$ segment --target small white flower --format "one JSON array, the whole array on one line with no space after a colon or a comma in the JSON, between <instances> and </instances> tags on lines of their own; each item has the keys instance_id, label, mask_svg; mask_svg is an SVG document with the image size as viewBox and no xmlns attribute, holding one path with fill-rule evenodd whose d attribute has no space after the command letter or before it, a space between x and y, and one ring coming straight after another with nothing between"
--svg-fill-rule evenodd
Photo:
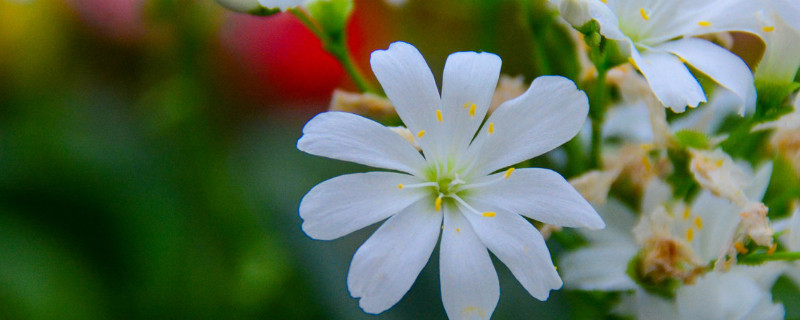
<instances>
[{"instance_id":1,"label":"small white flower","mask_svg":"<svg viewBox=\"0 0 800 320\"><path fill-rule=\"evenodd\" d=\"M703 73L739 97L739 113L743 114L746 106L755 105L756 94L752 75L747 65L736 55L710 42L693 36L726 31L741 31L754 32L756 23L753 16L757 6L748 0L560 0L554 2L558 5L563 17L575 26L581 26L589 21L596 20L600 26L599 32L606 37L618 41L623 52L647 79L654 93L663 104L677 112L683 112L687 106L695 107L706 99L703 89L687 67L689 65Z\"/></svg>"},{"instance_id":2,"label":"small white flower","mask_svg":"<svg viewBox=\"0 0 800 320\"><path fill-rule=\"evenodd\" d=\"M392 130L366 118L343 112L324 112L307 122L297 148L311 154L398 171L350 174L334 178L317 185L303 198L299 209L304 231L312 238L326 240L338 238L384 219L389 218L355 253L348 275L348 287L352 296L360 299L360 306L368 313L379 313L396 304L409 289L431 254L441 231L440 268L442 300L450 319L489 319L499 299L498 279L487 249L505 263L527 291L537 299L543 300L562 283L554 267L542 236L522 215L549 224L571 227L604 228L604 223L590 205L558 174L550 170L531 168L493 172L547 152L572 138L584 123L588 110L587 97L564 77L538 77L523 95L500 106L481 127L498 80L501 62L498 56L488 53L461 52L450 55L445 65L441 97L430 70L418 50L407 43L395 42L386 50L374 51L371 57L372 69L407 128L413 133L422 150L422 154Z\"/></svg>"}]
</instances>

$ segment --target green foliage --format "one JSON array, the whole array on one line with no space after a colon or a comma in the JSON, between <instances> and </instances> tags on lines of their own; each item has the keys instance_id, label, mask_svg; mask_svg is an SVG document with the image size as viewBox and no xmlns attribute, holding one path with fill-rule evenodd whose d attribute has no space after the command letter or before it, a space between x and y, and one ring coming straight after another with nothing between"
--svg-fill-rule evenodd
<instances>
[{"instance_id":1,"label":"green foliage","mask_svg":"<svg viewBox=\"0 0 800 320\"><path fill-rule=\"evenodd\" d=\"M673 166L673 172L667 177L666 181L672 186L674 199L686 199L690 197L698 187L689 168L689 164L691 157L686 149L668 149L667 155Z\"/></svg>"},{"instance_id":2,"label":"green foliage","mask_svg":"<svg viewBox=\"0 0 800 320\"><path fill-rule=\"evenodd\" d=\"M273 15L274 14L281 12L280 9L274 8L272 9L259 6L259 7L252 10L248 12L249 14L259 16L264 16L264 17Z\"/></svg>"},{"instance_id":3,"label":"green foliage","mask_svg":"<svg viewBox=\"0 0 800 320\"><path fill-rule=\"evenodd\" d=\"M684 129L676 132L675 137L680 147L684 148L707 149L711 147L711 142L708 136L698 131L689 129Z\"/></svg>"},{"instance_id":4,"label":"green foliage","mask_svg":"<svg viewBox=\"0 0 800 320\"><path fill-rule=\"evenodd\" d=\"M762 80L757 80L755 84L757 89L758 96L756 113L753 120L758 123L773 120L791 111L793 107L787 103L787 98L796 90L800 88L800 83L793 82L785 83L779 83L769 82Z\"/></svg>"}]
</instances>

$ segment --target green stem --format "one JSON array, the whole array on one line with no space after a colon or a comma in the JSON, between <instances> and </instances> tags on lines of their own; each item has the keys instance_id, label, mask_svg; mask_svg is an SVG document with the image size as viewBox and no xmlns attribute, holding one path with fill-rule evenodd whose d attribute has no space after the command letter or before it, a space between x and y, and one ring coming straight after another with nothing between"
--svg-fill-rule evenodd
<instances>
[{"instance_id":1,"label":"green stem","mask_svg":"<svg viewBox=\"0 0 800 320\"><path fill-rule=\"evenodd\" d=\"M374 93L379 92L363 74L356 64L346 44L346 38L343 36L334 38L327 34L321 29L316 24L306 12L299 8L292 8L287 11L293 15L317 37L321 42L324 49L336 58L361 92L370 92Z\"/></svg>"},{"instance_id":2,"label":"green stem","mask_svg":"<svg viewBox=\"0 0 800 320\"><path fill-rule=\"evenodd\" d=\"M603 63L595 63L598 73L596 81L589 89L588 94L590 105L590 109L589 116L592 121L591 126L592 132L589 168L602 168L602 127L608 102L608 89L606 85L606 69Z\"/></svg>"},{"instance_id":3,"label":"green stem","mask_svg":"<svg viewBox=\"0 0 800 320\"><path fill-rule=\"evenodd\" d=\"M764 253L755 253L739 258L739 262L746 264L756 264L768 261L793 261L800 260L800 252L777 252L772 254Z\"/></svg>"}]
</instances>

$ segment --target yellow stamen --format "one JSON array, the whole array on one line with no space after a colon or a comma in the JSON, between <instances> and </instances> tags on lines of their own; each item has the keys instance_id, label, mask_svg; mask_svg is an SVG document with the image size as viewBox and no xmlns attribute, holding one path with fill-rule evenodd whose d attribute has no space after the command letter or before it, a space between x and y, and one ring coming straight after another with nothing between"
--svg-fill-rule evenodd
<instances>
[{"instance_id":1,"label":"yellow stamen","mask_svg":"<svg viewBox=\"0 0 800 320\"><path fill-rule=\"evenodd\" d=\"M689 219L691 215L691 212L689 208L685 208L682 216L684 220Z\"/></svg>"},{"instance_id":2,"label":"yellow stamen","mask_svg":"<svg viewBox=\"0 0 800 320\"><path fill-rule=\"evenodd\" d=\"M469 110L469 113L470 117L474 117L475 115L476 110L476 106L475 104L471 104L471 106Z\"/></svg>"},{"instance_id":3,"label":"yellow stamen","mask_svg":"<svg viewBox=\"0 0 800 320\"><path fill-rule=\"evenodd\" d=\"M435 201L435 211L437 211L437 212L441 210L442 201L442 197L440 195Z\"/></svg>"},{"instance_id":4,"label":"yellow stamen","mask_svg":"<svg viewBox=\"0 0 800 320\"><path fill-rule=\"evenodd\" d=\"M554 269L557 270L559 268L556 266L554 266Z\"/></svg>"},{"instance_id":5,"label":"yellow stamen","mask_svg":"<svg viewBox=\"0 0 800 320\"><path fill-rule=\"evenodd\" d=\"M644 20L649 20L649 16L645 10L644 8L640 8L639 12Z\"/></svg>"},{"instance_id":6,"label":"yellow stamen","mask_svg":"<svg viewBox=\"0 0 800 320\"><path fill-rule=\"evenodd\" d=\"M399 184L397 185L398 189L403 189L404 187L404 185L403 184Z\"/></svg>"},{"instance_id":7,"label":"yellow stamen","mask_svg":"<svg viewBox=\"0 0 800 320\"><path fill-rule=\"evenodd\" d=\"M711 26L711 23L708 21L700 21L699 20L698 25L705 27Z\"/></svg>"},{"instance_id":8,"label":"yellow stamen","mask_svg":"<svg viewBox=\"0 0 800 320\"><path fill-rule=\"evenodd\" d=\"M460 228L456 228L456 232L460 232Z\"/></svg>"},{"instance_id":9,"label":"yellow stamen","mask_svg":"<svg viewBox=\"0 0 800 320\"><path fill-rule=\"evenodd\" d=\"M496 215L496 213L494 212L486 212L482 213L482 216L485 217L495 217Z\"/></svg>"},{"instance_id":10,"label":"yellow stamen","mask_svg":"<svg viewBox=\"0 0 800 320\"><path fill-rule=\"evenodd\" d=\"M505 172L504 177L504 178L508 179L512 173L512 172L516 169L512 167L510 168Z\"/></svg>"},{"instance_id":11,"label":"yellow stamen","mask_svg":"<svg viewBox=\"0 0 800 320\"><path fill-rule=\"evenodd\" d=\"M777 247L777 243L773 243L773 245L771 246L767 252L768 255L771 255L776 251Z\"/></svg>"},{"instance_id":12,"label":"yellow stamen","mask_svg":"<svg viewBox=\"0 0 800 320\"><path fill-rule=\"evenodd\" d=\"M689 228L686 233L686 236L687 240L691 242L693 240L694 236L694 229L690 228Z\"/></svg>"},{"instance_id":13,"label":"yellow stamen","mask_svg":"<svg viewBox=\"0 0 800 320\"><path fill-rule=\"evenodd\" d=\"M420 130L417 135L419 137L417 138L422 138L424 136L425 132L425 130Z\"/></svg>"},{"instance_id":14,"label":"yellow stamen","mask_svg":"<svg viewBox=\"0 0 800 320\"><path fill-rule=\"evenodd\" d=\"M607 0L602 0L603 3L607 4Z\"/></svg>"},{"instance_id":15,"label":"yellow stamen","mask_svg":"<svg viewBox=\"0 0 800 320\"><path fill-rule=\"evenodd\" d=\"M465 103L464 105L463 103L463 108L465 109L469 108L470 104L469 103Z\"/></svg>"},{"instance_id":16,"label":"yellow stamen","mask_svg":"<svg viewBox=\"0 0 800 320\"><path fill-rule=\"evenodd\" d=\"M491 134L494 132L494 127L493 123L489 123L488 128L488 133Z\"/></svg>"},{"instance_id":17,"label":"yellow stamen","mask_svg":"<svg viewBox=\"0 0 800 320\"><path fill-rule=\"evenodd\" d=\"M701 218L702 217L695 217L694 222L695 225L698 229L699 230L703 228L703 222Z\"/></svg>"},{"instance_id":18,"label":"yellow stamen","mask_svg":"<svg viewBox=\"0 0 800 320\"><path fill-rule=\"evenodd\" d=\"M736 251L742 254L744 254L748 252L748 251L740 242L736 242L735 244L734 242L734 246L736 250Z\"/></svg>"},{"instance_id":19,"label":"yellow stamen","mask_svg":"<svg viewBox=\"0 0 800 320\"><path fill-rule=\"evenodd\" d=\"M773 26L766 26L761 29L765 32L771 32L775 30L775 27Z\"/></svg>"},{"instance_id":20,"label":"yellow stamen","mask_svg":"<svg viewBox=\"0 0 800 320\"><path fill-rule=\"evenodd\" d=\"M437 109L436 111L437 121L439 122L443 122L443 118L441 110Z\"/></svg>"}]
</instances>

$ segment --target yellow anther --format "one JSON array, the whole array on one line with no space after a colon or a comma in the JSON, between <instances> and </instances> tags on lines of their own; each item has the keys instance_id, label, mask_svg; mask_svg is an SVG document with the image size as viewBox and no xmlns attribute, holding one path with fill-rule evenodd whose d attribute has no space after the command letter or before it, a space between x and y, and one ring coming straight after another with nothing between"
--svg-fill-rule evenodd
<instances>
[{"instance_id":1,"label":"yellow anther","mask_svg":"<svg viewBox=\"0 0 800 320\"><path fill-rule=\"evenodd\" d=\"M470 104L469 103L465 103L464 105L463 103L463 108L465 109L469 108Z\"/></svg>"},{"instance_id":2,"label":"yellow anther","mask_svg":"<svg viewBox=\"0 0 800 320\"><path fill-rule=\"evenodd\" d=\"M761 29L765 32L771 32L775 30L775 27L773 26L766 26Z\"/></svg>"},{"instance_id":3,"label":"yellow anther","mask_svg":"<svg viewBox=\"0 0 800 320\"><path fill-rule=\"evenodd\" d=\"M403 189L404 187L404 185L402 184L398 184L397 187L399 189Z\"/></svg>"},{"instance_id":4,"label":"yellow anther","mask_svg":"<svg viewBox=\"0 0 800 320\"><path fill-rule=\"evenodd\" d=\"M490 122L488 126L488 133L491 134L494 132L494 127L493 123Z\"/></svg>"},{"instance_id":5,"label":"yellow anther","mask_svg":"<svg viewBox=\"0 0 800 320\"><path fill-rule=\"evenodd\" d=\"M644 8L640 8L639 11L639 12L644 20L649 20L649 16L645 10Z\"/></svg>"},{"instance_id":6,"label":"yellow anther","mask_svg":"<svg viewBox=\"0 0 800 320\"><path fill-rule=\"evenodd\" d=\"M554 269L557 270L559 268L556 266L554 266Z\"/></svg>"},{"instance_id":7,"label":"yellow anther","mask_svg":"<svg viewBox=\"0 0 800 320\"><path fill-rule=\"evenodd\" d=\"M512 173L512 172L516 169L512 167L510 168L505 172L504 177L504 178L508 179Z\"/></svg>"},{"instance_id":8,"label":"yellow anther","mask_svg":"<svg viewBox=\"0 0 800 320\"><path fill-rule=\"evenodd\" d=\"M475 115L476 110L476 106L475 104L471 104L469 111L469 113L470 117L474 117Z\"/></svg>"},{"instance_id":9,"label":"yellow anther","mask_svg":"<svg viewBox=\"0 0 800 320\"><path fill-rule=\"evenodd\" d=\"M736 242L735 244L734 242L734 246L736 250L736 251L742 254L744 254L748 252L748 251L740 242Z\"/></svg>"},{"instance_id":10,"label":"yellow anther","mask_svg":"<svg viewBox=\"0 0 800 320\"><path fill-rule=\"evenodd\" d=\"M705 27L711 26L711 23L708 21L700 21L699 20L698 25Z\"/></svg>"},{"instance_id":11,"label":"yellow anther","mask_svg":"<svg viewBox=\"0 0 800 320\"><path fill-rule=\"evenodd\" d=\"M717 167L721 167L723 164L725 162L721 159L719 160L718 160L713 164Z\"/></svg>"},{"instance_id":12,"label":"yellow anther","mask_svg":"<svg viewBox=\"0 0 800 320\"><path fill-rule=\"evenodd\" d=\"M771 246L767 252L768 255L771 255L776 251L777 247L777 243L773 243L773 245Z\"/></svg>"},{"instance_id":13,"label":"yellow anther","mask_svg":"<svg viewBox=\"0 0 800 320\"><path fill-rule=\"evenodd\" d=\"M425 132L425 130L420 130L417 134L418 138L422 138L424 136Z\"/></svg>"},{"instance_id":14,"label":"yellow anther","mask_svg":"<svg viewBox=\"0 0 800 320\"><path fill-rule=\"evenodd\" d=\"M686 230L686 239L691 242L693 240L694 236L694 229L690 228Z\"/></svg>"},{"instance_id":15,"label":"yellow anther","mask_svg":"<svg viewBox=\"0 0 800 320\"><path fill-rule=\"evenodd\" d=\"M482 213L482 216L485 217L495 217L496 215L496 213L494 212L486 212Z\"/></svg>"},{"instance_id":16,"label":"yellow anther","mask_svg":"<svg viewBox=\"0 0 800 320\"><path fill-rule=\"evenodd\" d=\"M440 195L435 201L435 211L437 211L437 212L441 210L442 201L442 197Z\"/></svg>"},{"instance_id":17,"label":"yellow anther","mask_svg":"<svg viewBox=\"0 0 800 320\"><path fill-rule=\"evenodd\" d=\"M441 110L437 109L436 111L437 121L439 122L443 122L443 118Z\"/></svg>"},{"instance_id":18,"label":"yellow anther","mask_svg":"<svg viewBox=\"0 0 800 320\"><path fill-rule=\"evenodd\" d=\"M683 219L686 220L690 218L691 214L691 212L689 208L685 208L682 215Z\"/></svg>"},{"instance_id":19,"label":"yellow anther","mask_svg":"<svg viewBox=\"0 0 800 320\"><path fill-rule=\"evenodd\" d=\"M700 231L703 227L703 222L701 218L702 217L695 217L694 222L695 225Z\"/></svg>"},{"instance_id":20,"label":"yellow anther","mask_svg":"<svg viewBox=\"0 0 800 320\"><path fill-rule=\"evenodd\" d=\"M602 2L607 4L607 0L602 0Z\"/></svg>"},{"instance_id":21,"label":"yellow anther","mask_svg":"<svg viewBox=\"0 0 800 320\"><path fill-rule=\"evenodd\" d=\"M643 155L645 156L642 156L642 163L644 166L646 171L651 171L652 167L652 165L648 156L647 155Z\"/></svg>"},{"instance_id":22,"label":"yellow anther","mask_svg":"<svg viewBox=\"0 0 800 320\"><path fill-rule=\"evenodd\" d=\"M460 232L460 228L456 228L456 232Z\"/></svg>"}]
</instances>

